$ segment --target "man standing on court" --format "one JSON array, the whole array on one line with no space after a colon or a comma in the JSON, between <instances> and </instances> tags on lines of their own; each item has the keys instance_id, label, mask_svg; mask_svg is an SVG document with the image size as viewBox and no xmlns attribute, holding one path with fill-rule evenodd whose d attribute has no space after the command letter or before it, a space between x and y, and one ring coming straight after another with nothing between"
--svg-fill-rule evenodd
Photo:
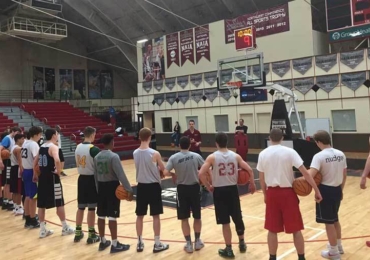
<instances>
[{"instance_id":1,"label":"man standing on court","mask_svg":"<svg viewBox=\"0 0 370 260\"><path fill-rule=\"evenodd\" d=\"M170 157L164 171L164 175L170 176L172 175L171 170L175 169L176 182L177 186L177 217L182 223L182 229L186 242L184 249L187 253L192 253L195 247L195 251L202 249L204 245L200 238L201 228L202 224L201 219L201 206L200 202L201 200L199 180L198 172L198 168L202 166L205 160L199 155L189 151L190 145L190 141L188 137L182 137L180 140L180 151ZM189 220L191 211L194 219L194 225L195 239L194 248L191 240Z\"/></svg>"},{"instance_id":2,"label":"man standing on court","mask_svg":"<svg viewBox=\"0 0 370 260\"><path fill-rule=\"evenodd\" d=\"M169 245L165 244L160 241L160 216L163 212L161 180L165 176L161 176L160 171L164 171L164 165L160 153L150 148L149 146L151 139L152 131L148 128L142 128L139 132L139 137L141 141L140 147L134 151L133 156L135 162L137 186L136 203L136 210L135 212L137 216L136 224L136 228L138 239L137 248L137 252L142 252L144 249L144 244L142 236L143 232L143 224L144 216L147 214L148 206L150 206L150 214L153 218L154 242L153 253L157 253L168 249Z\"/></svg>"},{"instance_id":3,"label":"man standing on court","mask_svg":"<svg viewBox=\"0 0 370 260\"><path fill-rule=\"evenodd\" d=\"M129 194L127 200L131 201L133 197L133 191L122 166L121 161L118 155L112 151L114 147L114 136L111 134L104 134L101 140L105 148L94 158L94 162L96 186L98 190L98 201L97 205L98 227L101 240L99 247L99 251L102 251L111 245L110 253L116 253L129 250L130 245L126 244L121 244L117 239L117 220L120 216L120 201L115 194L115 192L121 181L124 188ZM109 218L109 227L112 239L112 246L110 241L105 238L105 218Z\"/></svg>"},{"instance_id":4,"label":"man standing on court","mask_svg":"<svg viewBox=\"0 0 370 260\"><path fill-rule=\"evenodd\" d=\"M239 125L236 127L235 132L237 134L239 132L246 134L247 134L248 128L248 126L245 126L244 123L244 119L239 119Z\"/></svg>"},{"instance_id":5,"label":"man standing on court","mask_svg":"<svg viewBox=\"0 0 370 260\"><path fill-rule=\"evenodd\" d=\"M261 188L263 192L266 206L265 229L268 229L268 243L270 260L276 260L277 256L278 240L277 233L284 232L288 234L293 234L294 244L298 254L299 260L305 260L304 240L301 232L304 228L303 222L299 206L299 200L292 187L294 176L293 167L297 168L308 182L313 188L315 192L315 198L317 202L321 202L321 194L312 177L303 164L303 161L296 151L290 148L280 145L283 138L283 134L281 130L277 128L273 128L270 132L269 138L271 145L265 149L259 154L257 168L259 172Z\"/></svg>"},{"instance_id":6,"label":"man standing on court","mask_svg":"<svg viewBox=\"0 0 370 260\"><path fill-rule=\"evenodd\" d=\"M216 133L216 143L217 151L207 157L207 158L200 170L200 176L201 180L209 191L213 193L214 202L217 224L222 225L224 239L227 248L218 250L219 255L228 258L233 258L234 254L232 248L232 235L230 225L230 216L235 224L237 234L239 238L239 249L241 253L246 252L247 248L244 239L245 226L242 217L239 194L237 185L238 177L238 169L239 167L247 171L250 175L249 191L253 194L256 189L253 171L249 165L237 154L227 148L228 139L226 134L222 132ZM206 177L206 173L212 166L212 184L209 183Z\"/></svg>"},{"instance_id":7,"label":"man standing on court","mask_svg":"<svg viewBox=\"0 0 370 260\"><path fill-rule=\"evenodd\" d=\"M319 171L322 175L322 181L319 187L323 200L318 204L316 204L316 222L325 224L327 236L329 241L328 250L322 251L321 256L327 259L340 259L340 254L344 253L341 241L341 227L338 215L340 205L343 198L343 191L346 180L347 172L347 167L346 158L343 152L332 147L331 146L331 139L328 132L321 130L314 134L313 138L321 151L313 157L310 168L310 174L314 177Z\"/></svg>"},{"instance_id":8,"label":"man standing on court","mask_svg":"<svg viewBox=\"0 0 370 260\"><path fill-rule=\"evenodd\" d=\"M56 131L58 132L58 144L59 152L59 156L61 163L62 170L61 175L62 176L67 176L64 172L64 161L65 163L64 155L62 149L61 132L61 128L58 124L56 127Z\"/></svg>"},{"instance_id":9,"label":"man standing on court","mask_svg":"<svg viewBox=\"0 0 370 260\"><path fill-rule=\"evenodd\" d=\"M24 210L22 206L22 181L20 173L19 164L20 162L21 164L21 148L24 142L25 136L22 134L16 134L14 138L15 142L15 144L12 149L10 158L11 162L10 179L10 191L13 195L14 207L13 213L17 216L22 215L24 214Z\"/></svg>"},{"instance_id":10,"label":"man standing on court","mask_svg":"<svg viewBox=\"0 0 370 260\"><path fill-rule=\"evenodd\" d=\"M193 120L189 120L189 129L184 132L183 136L189 137L191 145L190 150L192 152L194 152L202 156L202 154L200 150L201 140L201 136L200 132L196 129L195 128L195 121Z\"/></svg>"},{"instance_id":11,"label":"man standing on court","mask_svg":"<svg viewBox=\"0 0 370 260\"><path fill-rule=\"evenodd\" d=\"M84 236L82 229L82 225L85 209L88 208L87 218L88 230L88 235L87 244L95 243L100 241L100 238L96 234L94 226L95 226L95 210L97 206L97 192L94 174L94 158L100 151L100 149L92 144L95 139L96 129L89 126L84 129L84 142L77 145L75 152L75 159L79 176L78 181L78 199L77 197L78 208L76 216L76 228L74 242L79 242Z\"/></svg>"}]
</instances>

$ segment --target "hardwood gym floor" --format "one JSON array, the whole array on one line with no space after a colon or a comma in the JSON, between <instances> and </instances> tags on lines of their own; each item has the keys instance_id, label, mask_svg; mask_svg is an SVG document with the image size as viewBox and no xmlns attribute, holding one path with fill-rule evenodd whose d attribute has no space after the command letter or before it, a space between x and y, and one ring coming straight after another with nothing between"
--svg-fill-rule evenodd
<instances>
[{"instance_id":1,"label":"hardwood gym floor","mask_svg":"<svg viewBox=\"0 0 370 260\"><path fill-rule=\"evenodd\" d=\"M23 228L24 223L20 217L14 217L10 212L0 211L0 225L1 259L66 259L70 260L79 259L97 259L103 257L109 257L113 259L131 258L148 260L153 259L222 259L217 255L217 250L224 246L221 227L215 224L213 205L202 210L203 228L201 236L206 245L201 251L190 254L183 252L184 239L182 235L180 224L176 217L176 209L166 207L162 216L162 230L161 239L171 245L169 250L156 254L152 254L153 239L152 222L150 217L145 218L143 238L146 246L143 253L136 253L135 208L135 201L131 202L122 201L121 206L121 216L118 220L119 226L118 233L120 242L131 244L129 251L110 256L109 248L102 252L98 252L98 245L86 245L84 240L77 244L73 242L73 235L62 238L60 223L54 210L48 210L46 214L49 228L54 230L54 235L43 239L38 239L38 230L27 230ZM370 249L365 246L366 239L370 240L370 189L363 191L359 188L359 177L350 176L347 180L343 201L340 212L343 234L343 244L345 252L341 259L361 260L370 259ZM264 206L262 193L258 192L253 195L246 195L241 197L241 202L246 229L245 238L248 245L247 253L240 255L236 244L233 248L237 259L248 259L259 260L268 259L268 251L266 240L267 233L264 229ZM306 241L306 259L321 259L320 252L326 247L326 236L323 225L315 223L315 212L313 194L309 196L302 198L300 203L306 229L303 232ZM66 213L69 224L73 226L77 207L76 197L77 191L77 174L76 169L70 169L65 172L69 175L62 178L66 207ZM280 234L279 239L281 243L278 250L278 259L293 260L297 259L291 235ZM135 185L135 169L133 160L122 161L122 163L130 182ZM233 241L237 242L237 235L233 231ZM86 223L82 229L87 230ZM106 231L109 235L108 225Z\"/></svg>"}]
</instances>

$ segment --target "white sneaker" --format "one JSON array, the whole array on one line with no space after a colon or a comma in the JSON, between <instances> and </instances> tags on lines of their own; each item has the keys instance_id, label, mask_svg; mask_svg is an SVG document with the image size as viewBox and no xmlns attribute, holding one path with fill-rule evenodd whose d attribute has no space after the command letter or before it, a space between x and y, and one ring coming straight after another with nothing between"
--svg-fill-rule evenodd
<instances>
[{"instance_id":1,"label":"white sneaker","mask_svg":"<svg viewBox=\"0 0 370 260\"><path fill-rule=\"evenodd\" d=\"M55 232L52 230L47 230L46 228L44 229L40 229L39 237L42 238L44 238L53 234Z\"/></svg>"},{"instance_id":2,"label":"white sneaker","mask_svg":"<svg viewBox=\"0 0 370 260\"><path fill-rule=\"evenodd\" d=\"M62 229L62 236L70 235L75 233L75 229L74 229L71 227L67 225L66 227Z\"/></svg>"},{"instance_id":3,"label":"white sneaker","mask_svg":"<svg viewBox=\"0 0 370 260\"><path fill-rule=\"evenodd\" d=\"M194 244L195 249L196 251L201 250L204 246L204 244L201 239L198 239Z\"/></svg>"},{"instance_id":4,"label":"white sneaker","mask_svg":"<svg viewBox=\"0 0 370 260\"><path fill-rule=\"evenodd\" d=\"M185 252L189 253L193 253L194 250L193 249L192 243L186 243L186 245L184 247Z\"/></svg>"},{"instance_id":5,"label":"white sneaker","mask_svg":"<svg viewBox=\"0 0 370 260\"><path fill-rule=\"evenodd\" d=\"M340 254L344 254L343 246L342 245L338 245L338 250ZM330 250L330 244L327 244L327 249Z\"/></svg>"},{"instance_id":6,"label":"white sneaker","mask_svg":"<svg viewBox=\"0 0 370 260\"><path fill-rule=\"evenodd\" d=\"M19 216L24 214L24 209L21 207L17 209L15 213L15 216Z\"/></svg>"},{"instance_id":7,"label":"white sneaker","mask_svg":"<svg viewBox=\"0 0 370 260\"><path fill-rule=\"evenodd\" d=\"M17 208L14 208L12 211L13 214L16 214Z\"/></svg>"},{"instance_id":8,"label":"white sneaker","mask_svg":"<svg viewBox=\"0 0 370 260\"><path fill-rule=\"evenodd\" d=\"M334 254L327 250L321 252L321 256L326 259L336 260L340 260L341 258L339 251L338 251L335 253Z\"/></svg>"}]
</instances>

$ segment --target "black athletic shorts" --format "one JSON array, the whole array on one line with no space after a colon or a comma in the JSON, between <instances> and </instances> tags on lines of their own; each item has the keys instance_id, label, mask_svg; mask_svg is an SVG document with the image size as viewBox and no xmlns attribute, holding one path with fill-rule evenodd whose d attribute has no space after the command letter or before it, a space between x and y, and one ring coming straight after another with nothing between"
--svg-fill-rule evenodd
<instances>
[{"instance_id":1,"label":"black athletic shorts","mask_svg":"<svg viewBox=\"0 0 370 260\"><path fill-rule=\"evenodd\" d=\"M231 185L233 186L215 187L213 194L215 208L216 220L217 224L230 224L230 217L232 217L234 223L238 222L242 219L242 215L241 211L240 200L237 185Z\"/></svg>"},{"instance_id":2,"label":"black athletic shorts","mask_svg":"<svg viewBox=\"0 0 370 260\"><path fill-rule=\"evenodd\" d=\"M137 187L136 202L136 210L135 212L137 216L144 216L147 214L148 204L150 207L150 215L153 216L163 214L162 193L162 189L160 184L158 183L150 183L148 184L138 183Z\"/></svg>"},{"instance_id":3,"label":"black athletic shorts","mask_svg":"<svg viewBox=\"0 0 370 260\"><path fill-rule=\"evenodd\" d=\"M65 161L62 149L60 147L59 150L59 154L60 162L64 162Z\"/></svg>"},{"instance_id":4,"label":"black athletic shorts","mask_svg":"<svg viewBox=\"0 0 370 260\"><path fill-rule=\"evenodd\" d=\"M21 194L22 192L22 180L19 176L19 166L17 165L13 166L11 166L10 175L10 192L16 194Z\"/></svg>"},{"instance_id":5,"label":"black athletic shorts","mask_svg":"<svg viewBox=\"0 0 370 260\"><path fill-rule=\"evenodd\" d=\"M78 204L78 208L96 208L97 206L98 197L94 175L80 175L78 179L78 199L77 197Z\"/></svg>"},{"instance_id":6,"label":"black athletic shorts","mask_svg":"<svg viewBox=\"0 0 370 260\"><path fill-rule=\"evenodd\" d=\"M106 217L119 218L120 216L120 200L116 197L115 192L117 188L120 184L119 181L111 181L109 182L98 182L98 192L97 211L97 215L100 217Z\"/></svg>"},{"instance_id":7,"label":"black athletic shorts","mask_svg":"<svg viewBox=\"0 0 370 260\"><path fill-rule=\"evenodd\" d=\"M190 218L190 212L194 213L193 214L193 218L196 219L200 219L201 216L200 211L200 184L186 185L179 184L178 186L177 184L177 219L186 219Z\"/></svg>"},{"instance_id":8,"label":"black athletic shorts","mask_svg":"<svg viewBox=\"0 0 370 260\"><path fill-rule=\"evenodd\" d=\"M3 160L4 168L2 171L1 176L1 185L4 186L7 184L10 184L10 173L11 163L10 159L5 159L7 160Z\"/></svg>"},{"instance_id":9,"label":"black athletic shorts","mask_svg":"<svg viewBox=\"0 0 370 260\"><path fill-rule=\"evenodd\" d=\"M38 181L37 200L37 204L38 208L42 208L47 209L64 206L64 201L62 185L59 176L51 172L47 174L43 173L40 174Z\"/></svg>"},{"instance_id":10,"label":"black athletic shorts","mask_svg":"<svg viewBox=\"0 0 370 260\"><path fill-rule=\"evenodd\" d=\"M321 194L323 199L320 203L316 203L316 223L333 224L339 221L338 214L341 202L342 196L342 190L341 186L336 187L320 184L318 188L319 188Z\"/></svg>"}]
</instances>

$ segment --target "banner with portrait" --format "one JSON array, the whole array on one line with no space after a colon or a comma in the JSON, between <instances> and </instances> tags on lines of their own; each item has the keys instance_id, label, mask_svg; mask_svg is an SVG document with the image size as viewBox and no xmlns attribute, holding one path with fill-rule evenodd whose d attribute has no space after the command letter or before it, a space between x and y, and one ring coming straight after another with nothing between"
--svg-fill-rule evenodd
<instances>
[{"instance_id":1,"label":"banner with portrait","mask_svg":"<svg viewBox=\"0 0 370 260\"><path fill-rule=\"evenodd\" d=\"M73 79L74 91L73 95L75 99L85 99L86 97L86 75L85 70L74 70L73 73Z\"/></svg>"},{"instance_id":2,"label":"banner with portrait","mask_svg":"<svg viewBox=\"0 0 370 260\"><path fill-rule=\"evenodd\" d=\"M165 79L165 66L164 43L164 36L147 41L142 49L142 55L143 77L143 81L151 81L156 80Z\"/></svg>"},{"instance_id":3,"label":"banner with portrait","mask_svg":"<svg viewBox=\"0 0 370 260\"><path fill-rule=\"evenodd\" d=\"M67 101L73 98L72 94L73 74L73 70L71 69L60 69L59 72L59 82L60 96L60 100L64 100Z\"/></svg>"},{"instance_id":4,"label":"banner with portrait","mask_svg":"<svg viewBox=\"0 0 370 260\"><path fill-rule=\"evenodd\" d=\"M33 67L33 98L36 99L44 99L44 84L45 86L44 77L44 68L42 67Z\"/></svg>"}]
</instances>

